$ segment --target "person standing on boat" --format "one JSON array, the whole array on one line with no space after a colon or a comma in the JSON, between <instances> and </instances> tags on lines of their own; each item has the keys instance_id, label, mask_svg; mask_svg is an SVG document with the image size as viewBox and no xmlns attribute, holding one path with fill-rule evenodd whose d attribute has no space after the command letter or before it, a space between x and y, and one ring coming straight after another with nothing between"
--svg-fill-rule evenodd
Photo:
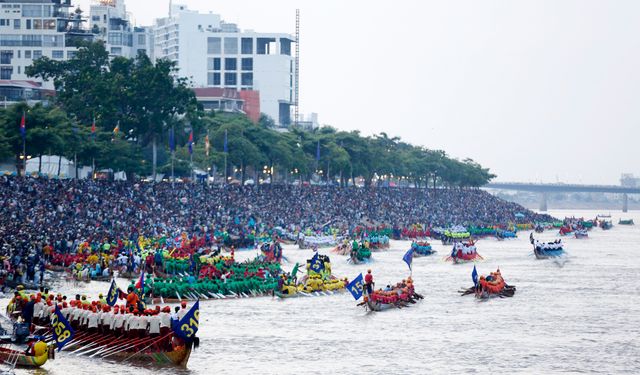
<instances>
[{"instance_id":1,"label":"person standing on boat","mask_svg":"<svg viewBox=\"0 0 640 375\"><path fill-rule=\"evenodd\" d=\"M365 284L368 296L369 295L371 295L373 290L374 283L372 273L371 275L371 271L369 268L365 277Z\"/></svg>"}]
</instances>

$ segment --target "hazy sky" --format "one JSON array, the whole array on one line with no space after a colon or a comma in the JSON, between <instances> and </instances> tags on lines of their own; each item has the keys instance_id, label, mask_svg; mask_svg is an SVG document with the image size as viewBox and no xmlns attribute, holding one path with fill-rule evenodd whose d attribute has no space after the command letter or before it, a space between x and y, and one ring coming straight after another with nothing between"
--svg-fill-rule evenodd
<instances>
[{"instance_id":1,"label":"hazy sky","mask_svg":"<svg viewBox=\"0 0 640 375\"><path fill-rule=\"evenodd\" d=\"M436 1L414 0L392 1L352 0L175 0L199 11L219 13L228 22L238 23L241 28L269 32L295 32L295 8L301 8L301 112L319 112L320 122L345 130L358 129L364 134L386 132L416 144L447 151L450 155L461 158L469 157L492 169L500 181L531 181L618 184L621 172L640 174L640 149L635 145L639 142L640 100L640 1L537 0L533 1ZM168 13L168 0L129 0L126 5L138 24L149 24ZM75 1L87 11L89 0Z\"/></svg>"}]
</instances>

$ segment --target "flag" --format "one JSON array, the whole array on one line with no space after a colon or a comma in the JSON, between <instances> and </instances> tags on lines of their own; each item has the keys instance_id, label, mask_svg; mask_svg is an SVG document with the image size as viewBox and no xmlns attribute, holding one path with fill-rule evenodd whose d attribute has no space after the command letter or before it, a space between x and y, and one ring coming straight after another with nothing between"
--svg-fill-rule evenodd
<instances>
[{"instance_id":1,"label":"flag","mask_svg":"<svg viewBox=\"0 0 640 375\"><path fill-rule=\"evenodd\" d=\"M320 141L318 140L317 144L316 157L316 161L319 161L320 159Z\"/></svg>"},{"instance_id":2,"label":"flag","mask_svg":"<svg viewBox=\"0 0 640 375\"><path fill-rule=\"evenodd\" d=\"M96 127L95 117L94 116L91 128L91 133L92 137L94 137L95 139Z\"/></svg>"},{"instance_id":3,"label":"flag","mask_svg":"<svg viewBox=\"0 0 640 375\"><path fill-rule=\"evenodd\" d=\"M314 272L319 273L325 269L324 262L318 258L320 257L316 251L310 262L310 270Z\"/></svg>"},{"instance_id":4,"label":"flag","mask_svg":"<svg viewBox=\"0 0 640 375\"><path fill-rule=\"evenodd\" d=\"M207 157L209 156L210 148L210 143L208 133L205 137L205 153Z\"/></svg>"},{"instance_id":5,"label":"flag","mask_svg":"<svg viewBox=\"0 0 640 375\"><path fill-rule=\"evenodd\" d=\"M114 306L117 302L118 298L120 295L119 290L114 279L112 282L109 290L107 295L106 302L109 306Z\"/></svg>"},{"instance_id":6,"label":"flag","mask_svg":"<svg viewBox=\"0 0 640 375\"><path fill-rule=\"evenodd\" d=\"M192 153L193 155L193 131L190 132L188 143L189 151L190 156Z\"/></svg>"},{"instance_id":7,"label":"flag","mask_svg":"<svg viewBox=\"0 0 640 375\"><path fill-rule=\"evenodd\" d=\"M73 329L67 320L61 312L57 304L55 306L55 311L51 321L52 328L55 341L59 351L69 342L73 339L75 333Z\"/></svg>"},{"instance_id":8,"label":"flag","mask_svg":"<svg viewBox=\"0 0 640 375\"><path fill-rule=\"evenodd\" d=\"M175 151L175 136L173 127L172 127L169 132L169 141L170 151L173 152Z\"/></svg>"},{"instance_id":9,"label":"flag","mask_svg":"<svg viewBox=\"0 0 640 375\"><path fill-rule=\"evenodd\" d=\"M26 136L26 114L23 112L20 125L20 133L22 138L24 139Z\"/></svg>"},{"instance_id":10,"label":"flag","mask_svg":"<svg viewBox=\"0 0 640 375\"><path fill-rule=\"evenodd\" d=\"M135 284L135 288L140 289L143 291L144 291L144 272L141 272L141 275L139 281Z\"/></svg>"},{"instance_id":11,"label":"flag","mask_svg":"<svg viewBox=\"0 0 640 375\"><path fill-rule=\"evenodd\" d=\"M414 249L412 248L408 251L407 251L403 257L403 259L407 264L410 270L411 270L413 257L414 253Z\"/></svg>"},{"instance_id":12,"label":"flag","mask_svg":"<svg viewBox=\"0 0 640 375\"><path fill-rule=\"evenodd\" d=\"M181 320L177 321L173 326L173 330L177 336L186 341L189 342L193 341L198 330L199 322L199 300L198 300Z\"/></svg>"},{"instance_id":13,"label":"flag","mask_svg":"<svg viewBox=\"0 0 640 375\"><path fill-rule=\"evenodd\" d=\"M120 130L119 123L118 121L118 124L116 126L113 130L114 135L117 136Z\"/></svg>"},{"instance_id":14,"label":"flag","mask_svg":"<svg viewBox=\"0 0 640 375\"><path fill-rule=\"evenodd\" d=\"M361 297L364 291L364 289L363 276L361 272L356 278L349 283L346 287L355 299L355 300L359 300Z\"/></svg>"},{"instance_id":15,"label":"flag","mask_svg":"<svg viewBox=\"0 0 640 375\"><path fill-rule=\"evenodd\" d=\"M477 287L478 283L478 274L475 265L472 271L471 276L475 286Z\"/></svg>"},{"instance_id":16,"label":"flag","mask_svg":"<svg viewBox=\"0 0 640 375\"><path fill-rule=\"evenodd\" d=\"M224 153L228 153L228 134L227 130L225 130L224 143Z\"/></svg>"}]
</instances>

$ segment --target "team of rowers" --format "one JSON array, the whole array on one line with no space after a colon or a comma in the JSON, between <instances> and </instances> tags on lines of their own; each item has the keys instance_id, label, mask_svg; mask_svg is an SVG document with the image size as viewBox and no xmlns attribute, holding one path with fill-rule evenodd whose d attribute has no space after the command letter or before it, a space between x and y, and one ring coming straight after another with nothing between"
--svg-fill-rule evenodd
<instances>
[{"instance_id":1,"label":"team of rowers","mask_svg":"<svg viewBox=\"0 0 640 375\"><path fill-rule=\"evenodd\" d=\"M85 296L76 295L74 299L69 299L61 294L54 295L45 289L39 293L27 294L21 291L16 291L7 308L7 314L11 317L36 326L48 326L55 311L56 306L75 330L118 337L125 336L129 338L162 337L169 336L173 322L182 319L189 310L186 301L182 301L180 306L175 306L173 313L170 306L147 308L141 302L135 290L129 289L125 304L110 306L102 294L98 295L100 299L91 301Z\"/></svg>"}]
</instances>

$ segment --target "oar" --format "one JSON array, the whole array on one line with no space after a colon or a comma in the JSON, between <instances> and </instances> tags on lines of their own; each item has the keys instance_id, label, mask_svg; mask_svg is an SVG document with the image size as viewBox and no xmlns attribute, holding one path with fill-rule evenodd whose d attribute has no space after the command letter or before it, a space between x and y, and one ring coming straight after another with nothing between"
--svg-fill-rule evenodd
<instances>
[{"instance_id":1,"label":"oar","mask_svg":"<svg viewBox=\"0 0 640 375\"><path fill-rule=\"evenodd\" d=\"M143 343L145 343L153 339L154 338L148 338L141 341L131 344L127 345L123 348L119 350L111 352L111 353L102 356L103 359L119 353Z\"/></svg>"},{"instance_id":2,"label":"oar","mask_svg":"<svg viewBox=\"0 0 640 375\"><path fill-rule=\"evenodd\" d=\"M128 340L125 335L124 337L118 338L110 347L104 348L97 352L91 355L90 357L94 357L94 356L110 352L131 344L135 343L144 339L140 339Z\"/></svg>"},{"instance_id":3,"label":"oar","mask_svg":"<svg viewBox=\"0 0 640 375\"><path fill-rule=\"evenodd\" d=\"M120 339L117 340L121 342L105 350L102 350L96 353L89 357L92 357L96 355L101 355L103 356L109 353L113 352L118 351L118 350L131 345L136 345L139 343L149 338L140 338L132 340L128 340L126 339L128 338L124 337Z\"/></svg>"},{"instance_id":4,"label":"oar","mask_svg":"<svg viewBox=\"0 0 640 375\"><path fill-rule=\"evenodd\" d=\"M167 337L173 333L171 332L166 335L157 339L147 346L131 355L122 361L125 362L130 359L159 342Z\"/></svg>"},{"instance_id":5,"label":"oar","mask_svg":"<svg viewBox=\"0 0 640 375\"><path fill-rule=\"evenodd\" d=\"M93 343L94 345L96 344L98 345L85 351L79 352L78 353L74 352L72 354L74 353L79 356L82 355L86 354L93 351L102 349L103 348L108 345L104 345L105 342L112 340L112 338L109 334L109 337L104 338Z\"/></svg>"},{"instance_id":6,"label":"oar","mask_svg":"<svg viewBox=\"0 0 640 375\"><path fill-rule=\"evenodd\" d=\"M73 344L77 344L81 345L85 343L90 339L92 339L98 335L97 333L91 334L88 333L76 338L64 346L71 348Z\"/></svg>"}]
</instances>

